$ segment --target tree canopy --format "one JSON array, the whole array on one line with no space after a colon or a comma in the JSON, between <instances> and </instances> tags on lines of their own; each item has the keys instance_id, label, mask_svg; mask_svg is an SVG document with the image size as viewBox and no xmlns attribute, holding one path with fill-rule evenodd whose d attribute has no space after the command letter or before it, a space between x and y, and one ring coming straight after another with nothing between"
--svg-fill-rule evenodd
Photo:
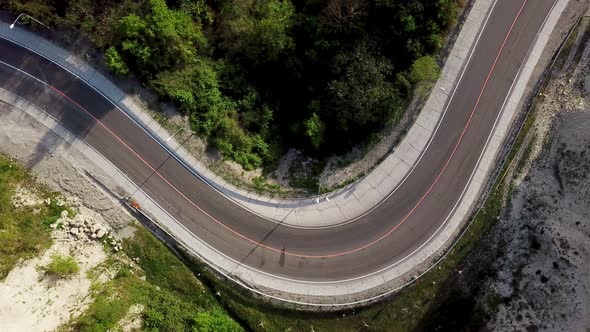
<instances>
[{"instance_id":1,"label":"tree canopy","mask_svg":"<svg viewBox=\"0 0 590 332\"><path fill-rule=\"evenodd\" d=\"M160 71L179 66L190 64L203 48L207 45L207 41L200 28L191 18L191 16L181 11L170 10L164 0L147 0L140 8L139 13L132 13L119 20L116 30L113 48L109 48L112 57L117 52L128 66L132 68L142 75L149 76Z\"/></svg>"},{"instance_id":2,"label":"tree canopy","mask_svg":"<svg viewBox=\"0 0 590 332\"><path fill-rule=\"evenodd\" d=\"M295 11L294 5L290 1L270 0L230 0L223 5L222 10L220 31L222 40L221 46L233 55L241 55L256 63L276 60L281 54L293 48L294 44L290 35L291 21Z\"/></svg>"},{"instance_id":3,"label":"tree canopy","mask_svg":"<svg viewBox=\"0 0 590 332\"><path fill-rule=\"evenodd\" d=\"M456 20L462 0L121 0L77 0L49 2L45 0L9 0L9 9L23 11L36 11L47 17L47 21L85 34L96 47L103 50L105 64L117 75L136 75L165 100L173 101L191 121L193 128L224 155L249 169L272 164L286 148L297 147L319 156L342 152L364 142L387 123L395 123L414 94L420 94L438 78L437 52L443 45L446 33Z\"/></svg>"},{"instance_id":4,"label":"tree canopy","mask_svg":"<svg viewBox=\"0 0 590 332\"><path fill-rule=\"evenodd\" d=\"M352 51L336 56L334 66L337 78L328 84L328 97L325 109L336 125L334 131L344 134L358 130L365 130L374 128L400 109L400 100L398 93L389 79L393 72L393 65L387 59L373 55L366 45L362 44Z\"/></svg>"}]
</instances>

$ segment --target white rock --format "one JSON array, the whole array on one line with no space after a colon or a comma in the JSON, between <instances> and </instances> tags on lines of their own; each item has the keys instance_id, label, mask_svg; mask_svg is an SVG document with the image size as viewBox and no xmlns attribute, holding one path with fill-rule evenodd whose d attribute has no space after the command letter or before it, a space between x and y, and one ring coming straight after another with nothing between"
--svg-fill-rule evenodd
<instances>
[{"instance_id":1,"label":"white rock","mask_svg":"<svg viewBox=\"0 0 590 332\"><path fill-rule=\"evenodd\" d=\"M60 215L61 218L67 218L68 216L68 212L67 210L63 210Z\"/></svg>"},{"instance_id":2,"label":"white rock","mask_svg":"<svg viewBox=\"0 0 590 332\"><path fill-rule=\"evenodd\" d=\"M74 227L70 229L70 233L74 235L78 235L80 231L80 229L76 227Z\"/></svg>"},{"instance_id":3,"label":"white rock","mask_svg":"<svg viewBox=\"0 0 590 332\"><path fill-rule=\"evenodd\" d=\"M96 237L98 238L102 238L107 233L105 229L100 228L96 233Z\"/></svg>"}]
</instances>

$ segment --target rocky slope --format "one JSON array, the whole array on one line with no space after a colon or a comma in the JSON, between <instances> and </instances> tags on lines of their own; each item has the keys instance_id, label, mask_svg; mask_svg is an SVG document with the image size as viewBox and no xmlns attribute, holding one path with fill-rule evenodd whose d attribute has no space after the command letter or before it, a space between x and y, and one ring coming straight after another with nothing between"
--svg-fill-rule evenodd
<instances>
[{"instance_id":1,"label":"rocky slope","mask_svg":"<svg viewBox=\"0 0 590 332\"><path fill-rule=\"evenodd\" d=\"M512 199L509 215L499 223L498 241L504 240L506 245L505 256L495 262L495 267L499 270L497 279L490 284L500 297L506 301L488 326L493 330L537 330L582 331L590 326L590 259L590 176L590 112L559 114L550 148L531 170Z\"/></svg>"}]
</instances>

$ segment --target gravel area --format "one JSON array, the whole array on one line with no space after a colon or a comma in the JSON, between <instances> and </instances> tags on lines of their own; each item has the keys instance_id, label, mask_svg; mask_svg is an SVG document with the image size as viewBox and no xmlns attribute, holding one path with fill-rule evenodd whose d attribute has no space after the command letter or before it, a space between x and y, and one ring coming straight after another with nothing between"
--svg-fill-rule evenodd
<instances>
[{"instance_id":1,"label":"gravel area","mask_svg":"<svg viewBox=\"0 0 590 332\"><path fill-rule=\"evenodd\" d=\"M572 49L559 76L550 83L541 96L528 153L528 162L518 164L513 183L516 189L502 218L493 232L492 239L498 256L493 264L494 276L486 281L487 288L497 295L501 302L498 312L488 321L487 328L496 331L587 331L590 325L590 260L590 200L590 84L590 77L588 32L584 33L588 22L584 22L577 41L582 47Z\"/></svg>"},{"instance_id":2,"label":"gravel area","mask_svg":"<svg viewBox=\"0 0 590 332\"><path fill-rule=\"evenodd\" d=\"M496 263L499 278L491 284L500 297L509 300L504 304L490 324L493 330L546 330L581 331L590 326L590 290L587 282L590 278L590 263L587 258L590 254L590 164L590 111L576 114L563 114L558 117L553 142L543 159L531 170L512 199L509 217L501 221L499 234L507 244L506 256Z\"/></svg>"}]
</instances>

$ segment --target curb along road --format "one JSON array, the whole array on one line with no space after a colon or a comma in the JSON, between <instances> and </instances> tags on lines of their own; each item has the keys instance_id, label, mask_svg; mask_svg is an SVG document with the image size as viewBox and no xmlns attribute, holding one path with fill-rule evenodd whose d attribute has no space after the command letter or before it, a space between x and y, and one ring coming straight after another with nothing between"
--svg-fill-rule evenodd
<instances>
[{"instance_id":1,"label":"curb along road","mask_svg":"<svg viewBox=\"0 0 590 332\"><path fill-rule=\"evenodd\" d=\"M319 228L340 225L353 221L365 215L390 196L393 191L402 184L428 147L441 119L444 115L451 99L458 84L477 43L482 29L496 0L476 0L456 40L438 81L415 123L401 142L385 160L366 176L341 189L323 196L317 204L315 198L303 199L276 199L245 191L228 183L208 170L173 139L167 140L170 136L165 130L110 81L91 67L67 52L32 34L17 28L9 30L7 24L0 25L0 35L16 42L54 61L87 82L128 115L143 128L160 144L197 176L230 199L263 218L299 228ZM330 197L329 201L324 197Z\"/></svg>"},{"instance_id":2,"label":"curb along road","mask_svg":"<svg viewBox=\"0 0 590 332\"><path fill-rule=\"evenodd\" d=\"M526 65L520 66L518 79L512 85L510 97L504 100L504 111L498 114L499 119L485 141L489 143L471 175L472 179L461 193L462 198L449 213L450 219L438 225L438 229L422 240L424 244L414 246L397 257L394 264L377 269L370 273L348 278L334 278L324 281L300 280L296 277L287 277L290 273L274 273L262 271L259 265L253 265L246 261L252 257L265 257L263 252L259 253L257 247L252 248L253 255L247 256L241 260L230 257L221 250L196 237L203 233L196 233L193 225L184 226L165 210L169 208L158 203L150 197L155 192L139 191L136 197L147 210L171 233L189 248L221 270L262 289L263 293L282 293L306 295L316 304L334 305L334 297L344 297L352 294L370 291L409 273L413 269L435 255L452 238L467 215L473 202L478 196L479 189L485 181L489 168L493 166L495 156L509 128L522 93L547 39L567 1L559 1L552 11L539 34L534 30L529 32L536 41L533 48L526 48L520 51L528 54ZM119 175L113 177L121 177L120 181L128 191L135 189L134 180ZM100 160L101 156L86 147L90 160ZM388 285L388 291L379 290L375 293L384 293L397 287L395 283ZM119 174L117 168L110 164L103 167ZM272 256L266 256L266 266L274 264ZM81 145L73 137L68 138L74 146ZM372 298L375 294L365 294L361 297L365 300ZM533 9L525 13L531 17ZM488 104L485 94L482 100ZM477 113L473 121L479 121ZM367 260L365 255L358 258ZM515 29L525 29L521 25ZM32 106L22 106L27 110ZM399 280L398 286L404 282ZM293 264L288 259L287 264ZM20 103L14 98L15 103Z\"/></svg>"}]
</instances>

